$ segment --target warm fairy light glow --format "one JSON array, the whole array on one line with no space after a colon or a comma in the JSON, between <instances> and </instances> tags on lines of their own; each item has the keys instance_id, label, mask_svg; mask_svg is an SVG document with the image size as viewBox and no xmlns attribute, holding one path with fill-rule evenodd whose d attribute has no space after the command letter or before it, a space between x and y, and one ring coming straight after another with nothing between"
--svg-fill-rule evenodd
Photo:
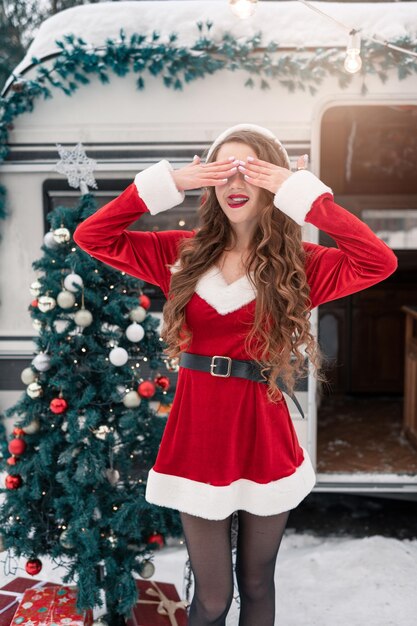
<instances>
[{"instance_id":1,"label":"warm fairy light glow","mask_svg":"<svg viewBox=\"0 0 417 626\"><path fill-rule=\"evenodd\" d=\"M235 15L241 19L245 19L253 15L255 12L258 0L229 0L229 5L231 10Z\"/></svg>"}]
</instances>

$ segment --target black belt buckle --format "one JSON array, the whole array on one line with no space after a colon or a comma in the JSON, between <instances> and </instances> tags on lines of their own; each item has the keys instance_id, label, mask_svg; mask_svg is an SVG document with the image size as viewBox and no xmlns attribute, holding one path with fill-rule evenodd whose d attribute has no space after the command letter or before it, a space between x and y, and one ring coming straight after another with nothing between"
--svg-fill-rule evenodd
<instances>
[{"instance_id":1,"label":"black belt buckle","mask_svg":"<svg viewBox=\"0 0 417 626\"><path fill-rule=\"evenodd\" d=\"M211 375L219 377L230 377L231 368L232 364L232 360L231 358L226 356L214 355L211 359L210 367L210 371ZM227 373L225 374L219 374L214 372L213 370L218 364L214 363L214 359L226 359L228 362L228 366Z\"/></svg>"}]
</instances>

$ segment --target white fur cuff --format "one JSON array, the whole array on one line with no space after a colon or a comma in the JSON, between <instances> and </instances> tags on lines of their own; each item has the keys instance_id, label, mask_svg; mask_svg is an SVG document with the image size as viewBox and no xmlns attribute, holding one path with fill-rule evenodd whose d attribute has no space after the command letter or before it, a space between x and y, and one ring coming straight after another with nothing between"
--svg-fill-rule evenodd
<instances>
[{"instance_id":1,"label":"white fur cuff","mask_svg":"<svg viewBox=\"0 0 417 626\"><path fill-rule=\"evenodd\" d=\"M332 189L323 183L321 180L308 170L298 170L285 180L276 193L274 199L274 205L300 225L305 224L305 218L313 203L319 196L327 192L333 194Z\"/></svg>"},{"instance_id":2,"label":"white fur cuff","mask_svg":"<svg viewBox=\"0 0 417 626\"><path fill-rule=\"evenodd\" d=\"M185 193L178 190L171 174L173 168L169 161L164 159L138 173L135 177L134 182L137 188L139 196L145 203L151 214L154 215L162 211L166 210L183 202L185 197Z\"/></svg>"}]
</instances>

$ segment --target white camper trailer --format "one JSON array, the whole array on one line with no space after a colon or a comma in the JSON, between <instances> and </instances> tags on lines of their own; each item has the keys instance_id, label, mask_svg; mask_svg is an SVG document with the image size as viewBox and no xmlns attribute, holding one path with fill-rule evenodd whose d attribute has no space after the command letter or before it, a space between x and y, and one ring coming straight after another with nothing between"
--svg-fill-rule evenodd
<instances>
[{"instance_id":1,"label":"white camper trailer","mask_svg":"<svg viewBox=\"0 0 417 626\"><path fill-rule=\"evenodd\" d=\"M220 69L183 83L182 90L166 86L160 74L143 74L144 88L137 89L137 76L131 72L121 75L109 72L110 81L102 83L96 75L69 96L57 87L49 99L38 98L33 109L15 117L9 136L9 153L0 167L1 183L6 187L8 216L0 225L3 234L0 244L0 412L15 402L24 389L19 374L33 357L33 329L28 311L30 283L36 278L30 264L39 257L43 236L49 228L45 215L59 203L75 203L80 195L54 167L59 158L56 144L72 147L81 141L89 157L96 159L97 201L102 206L128 186L138 171L166 157L177 168L202 152L224 128L244 121L269 127L284 143L294 166L298 156L308 152L311 170L334 190L335 200L370 226L394 251L400 263L395 274L371 288L313 309L311 322L329 362L326 371L330 386L318 385L313 372L295 392L307 418L303 420L289 398L288 403L301 444L308 449L317 473L316 491L347 492L409 498L417 495L417 178L414 171L417 157L417 88L416 59L403 54L378 43L382 62L389 60L383 81L362 50L364 73L345 74L345 85L336 64L343 66L349 33L340 24L356 29L363 35L391 43L401 41L414 51L417 38L417 3L317 3L335 22L297 2L260 2L254 15L241 21L223 1L122 2L84 5L61 12L43 23L26 55L7 82L2 94L7 99L20 79L31 80L41 68L49 69L62 52L56 43L70 33L82 38L90 51L112 38L120 43L120 28L129 38L132 33L159 33L159 42L168 42L170 33L177 33L175 44L189 50L201 34L197 24L213 24L204 32L218 43L227 32L240 44L253 36L259 53L272 39L280 45L266 53L274 60L286 58L287 75L268 79L269 88L261 89L261 77L239 66ZM185 202L171 211L144 218L131 228L150 229L194 228L199 193L187 192ZM303 228L303 239L329 246L337 245L325 234L307 223ZM147 284L145 292L152 296L152 312L161 317L163 297L156 287ZM315 60L303 73L302 54ZM314 92L308 88L320 77ZM245 84L250 76L255 84L251 87ZM255 38L262 31L262 42Z\"/></svg>"}]
</instances>

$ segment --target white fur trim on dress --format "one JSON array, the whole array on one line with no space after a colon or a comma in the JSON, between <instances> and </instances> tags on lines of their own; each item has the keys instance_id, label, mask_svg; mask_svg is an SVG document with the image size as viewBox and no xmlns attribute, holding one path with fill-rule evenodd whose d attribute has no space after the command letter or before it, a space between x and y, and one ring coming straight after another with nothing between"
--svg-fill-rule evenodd
<instances>
[{"instance_id":1,"label":"white fur trim on dress","mask_svg":"<svg viewBox=\"0 0 417 626\"><path fill-rule=\"evenodd\" d=\"M173 168L169 161L164 159L140 171L135 177L134 182L137 188L139 196L145 203L151 214L154 215L162 211L166 210L183 202L185 197L185 193L178 190L171 174Z\"/></svg>"},{"instance_id":2,"label":"white fur trim on dress","mask_svg":"<svg viewBox=\"0 0 417 626\"><path fill-rule=\"evenodd\" d=\"M313 203L319 196L325 193L329 193L333 195L333 191L311 172L307 170L298 170L292 174L282 183L274 197L274 205L300 225L305 224L305 218Z\"/></svg>"},{"instance_id":3,"label":"white fur trim on dress","mask_svg":"<svg viewBox=\"0 0 417 626\"><path fill-rule=\"evenodd\" d=\"M199 278L196 285L195 292L221 315L225 315L239 309L256 298L256 290L246 275L242 276L228 285L219 268L213 265ZM179 261L178 259L170 269L171 273L175 272L179 267Z\"/></svg>"},{"instance_id":4,"label":"white fur trim on dress","mask_svg":"<svg viewBox=\"0 0 417 626\"><path fill-rule=\"evenodd\" d=\"M145 498L147 502L167 507L208 519L217 520L224 519L235 511L241 509L257 515L266 516L280 513L295 508L312 490L316 482L316 475L307 451L302 447L305 459L293 474L265 484L246 479L239 479L226 486L217 486L193 480L179 476L155 472L152 467L148 474Z\"/></svg>"}]
</instances>

